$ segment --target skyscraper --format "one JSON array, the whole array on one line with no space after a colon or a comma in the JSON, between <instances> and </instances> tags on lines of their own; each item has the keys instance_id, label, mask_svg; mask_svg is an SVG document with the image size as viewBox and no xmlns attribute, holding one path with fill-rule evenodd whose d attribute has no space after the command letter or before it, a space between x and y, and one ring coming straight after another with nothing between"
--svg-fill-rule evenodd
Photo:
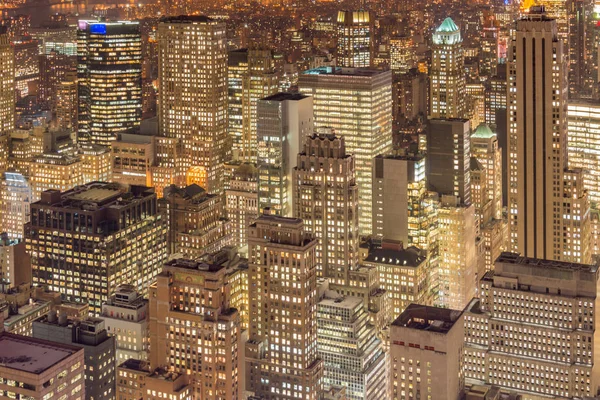
<instances>
[{"instance_id":1,"label":"skyscraper","mask_svg":"<svg viewBox=\"0 0 600 400\"><path fill-rule=\"evenodd\" d=\"M6 27L0 27L0 70L4 72L0 77L0 134L5 135L15 128L15 93L14 78L15 74L14 69L14 50L10 42ZM3 147L2 152L8 152ZM7 153L3 158L6 160Z\"/></svg>"},{"instance_id":2,"label":"skyscraper","mask_svg":"<svg viewBox=\"0 0 600 400\"><path fill-rule=\"evenodd\" d=\"M132 186L127 190L117 184L93 182L62 193L57 190L49 190L42 193L41 200L31 204L31 220L25 227L26 250L31 256L34 284L59 292L69 301L89 303L91 313L99 315L103 305L119 284L131 284L141 293L147 293L147 286L157 274L167 256L166 241L166 228L157 210L156 195L152 188Z\"/></svg>"},{"instance_id":3,"label":"skyscraper","mask_svg":"<svg viewBox=\"0 0 600 400\"><path fill-rule=\"evenodd\" d=\"M358 232L358 190L356 185L354 157L346 153L344 139L331 135L319 135L315 134L308 137L301 152L297 156L297 165L293 172L294 216L304 221L305 229L318 239L317 254L317 272L319 276L328 278L331 282L342 285L349 283L349 271L357 268L359 239Z\"/></svg>"},{"instance_id":4,"label":"skyscraper","mask_svg":"<svg viewBox=\"0 0 600 400\"><path fill-rule=\"evenodd\" d=\"M476 246L477 223L474 205L460 205L457 198L453 196L442 196L441 204L438 211L438 238L439 254L438 279L439 285L438 304L444 307L462 310L475 295L477 279L481 277L478 267L478 256Z\"/></svg>"},{"instance_id":5,"label":"skyscraper","mask_svg":"<svg viewBox=\"0 0 600 400\"><path fill-rule=\"evenodd\" d=\"M369 324L367 311L362 299L357 297L327 296L317 304L317 326L318 354L323 359L324 371L324 389L328 391L332 387L345 387L347 399L352 400L387 398L388 387L387 382L386 354L383 349L381 340L376 336L374 327Z\"/></svg>"},{"instance_id":6,"label":"skyscraper","mask_svg":"<svg viewBox=\"0 0 600 400\"><path fill-rule=\"evenodd\" d=\"M430 190L445 195L459 196L461 203L467 205L471 204L470 161L471 156L470 139L471 134L469 120L463 119L430 119L427 131L427 182Z\"/></svg>"},{"instance_id":7,"label":"skyscraper","mask_svg":"<svg viewBox=\"0 0 600 400\"><path fill-rule=\"evenodd\" d=\"M198 398L210 400L229 399L238 399L240 376L240 317L238 311L230 306L230 285L225 267L187 259L175 258L165 264L162 271L150 287L149 305L150 353L150 363L152 368L164 367L189 376Z\"/></svg>"},{"instance_id":8,"label":"skyscraper","mask_svg":"<svg viewBox=\"0 0 600 400\"><path fill-rule=\"evenodd\" d=\"M223 190L223 164L225 160L227 136L227 57L225 24L204 16L180 16L161 18L158 28L159 52L159 105L158 109L159 131L162 136L181 140L182 150L179 174L186 176L195 169L194 173L203 175L203 182L196 182L210 193L221 194Z\"/></svg>"},{"instance_id":9,"label":"skyscraper","mask_svg":"<svg viewBox=\"0 0 600 400\"><path fill-rule=\"evenodd\" d=\"M142 97L141 90L141 38L138 22L104 22L83 20L79 22L78 37L78 60L79 102L78 137L79 141L107 145L115 138L115 134L140 126Z\"/></svg>"},{"instance_id":10,"label":"skyscraper","mask_svg":"<svg viewBox=\"0 0 600 400\"><path fill-rule=\"evenodd\" d=\"M556 21L545 14L543 7L531 7L528 15L518 21L512 40L508 63L509 75L508 83L510 88L508 102L509 143L506 163L509 188L508 202L510 249L528 257L564 261L589 262L589 204L587 194L583 188L582 171L567 171L567 80L563 44L558 35Z\"/></svg>"},{"instance_id":11,"label":"skyscraper","mask_svg":"<svg viewBox=\"0 0 600 400\"><path fill-rule=\"evenodd\" d=\"M594 3L589 0L568 0L566 3L566 11L568 22L568 28L569 86L570 95L575 98L580 98L582 94L590 92L585 84L586 76L588 68L588 46L589 40L588 35L593 34L588 31L593 10Z\"/></svg>"},{"instance_id":12,"label":"skyscraper","mask_svg":"<svg viewBox=\"0 0 600 400\"><path fill-rule=\"evenodd\" d=\"M482 382L499 386L504 390L521 392L531 397L551 395L557 398L581 398L597 392L600 378L597 369L597 350L594 345L600 332L594 310L598 307L598 266L523 257L514 253L503 253L496 261L494 270L486 273L479 283L479 299L473 299L464 312L465 332L464 340L465 346L464 370L467 383ZM504 373L504 369L510 366L510 373Z\"/></svg>"},{"instance_id":13,"label":"skyscraper","mask_svg":"<svg viewBox=\"0 0 600 400\"><path fill-rule=\"evenodd\" d=\"M249 290L250 312L249 340L246 344L246 387L256 395L268 399L297 399L318 400L323 387L323 364L317 353L317 287L316 252L317 242L304 228L302 220L263 214L248 230L249 255Z\"/></svg>"},{"instance_id":14,"label":"skyscraper","mask_svg":"<svg viewBox=\"0 0 600 400\"><path fill-rule=\"evenodd\" d=\"M589 196L590 203L597 207L600 202L600 156L596 150L600 145L600 104L589 101L570 101L568 107L568 163L570 168L580 168L588 172L584 174L584 184Z\"/></svg>"},{"instance_id":15,"label":"skyscraper","mask_svg":"<svg viewBox=\"0 0 600 400\"><path fill-rule=\"evenodd\" d=\"M371 67L372 53L374 49L374 16L368 11L362 9L357 11L339 11L337 17L337 65L341 67Z\"/></svg>"},{"instance_id":16,"label":"skyscraper","mask_svg":"<svg viewBox=\"0 0 600 400\"><path fill-rule=\"evenodd\" d=\"M10 42L9 36L6 27L0 26L0 71L3 71L0 77L0 173L5 172L7 167L8 151L8 135L15 127L15 86L14 79L15 75L14 56L14 50Z\"/></svg>"},{"instance_id":17,"label":"skyscraper","mask_svg":"<svg viewBox=\"0 0 600 400\"><path fill-rule=\"evenodd\" d=\"M492 200L491 214L494 219L502 219L502 149L499 148L497 136L486 124L482 124L471 134L471 154L482 164L485 169L486 173L487 198Z\"/></svg>"},{"instance_id":18,"label":"skyscraper","mask_svg":"<svg viewBox=\"0 0 600 400\"><path fill-rule=\"evenodd\" d=\"M462 370L463 358L464 319L460 310L431 307L415 304L411 304L392 324L390 328L390 345L391 369L390 373L391 399L396 400L411 398L427 398L433 400L454 400L461 397L465 379Z\"/></svg>"},{"instance_id":19,"label":"skyscraper","mask_svg":"<svg viewBox=\"0 0 600 400\"><path fill-rule=\"evenodd\" d=\"M364 69L347 69L328 67L322 67L306 71L300 75L298 87L301 92L312 96L314 103L314 113L315 127L332 128L336 135L344 138L347 152L355 155L356 175L359 199L359 229L361 235L369 235L372 230L372 168L373 158L380 154L385 154L392 150L392 71L380 71Z\"/></svg>"},{"instance_id":20,"label":"skyscraper","mask_svg":"<svg viewBox=\"0 0 600 400\"><path fill-rule=\"evenodd\" d=\"M259 213L269 206L273 214L288 217L292 216L293 210L292 172L296 164L296 156L300 151L305 138L313 132L314 123L313 116L313 98L297 93L279 93L259 100L257 107L258 171L258 189Z\"/></svg>"},{"instance_id":21,"label":"skyscraper","mask_svg":"<svg viewBox=\"0 0 600 400\"><path fill-rule=\"evenodd\" d=\"M432 62L430 72L430 104L429 113L432 118L463 118L465 114L465 80L464 59L461 34L459 29L451 18L446 18L433 34L432 55Z\"/></svg>"}]
</instances>

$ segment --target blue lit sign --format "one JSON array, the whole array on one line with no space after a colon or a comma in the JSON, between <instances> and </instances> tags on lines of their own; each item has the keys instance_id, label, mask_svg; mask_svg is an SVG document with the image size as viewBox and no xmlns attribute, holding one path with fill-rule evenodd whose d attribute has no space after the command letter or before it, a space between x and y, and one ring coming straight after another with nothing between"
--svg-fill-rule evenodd
<instances>
[{"instance_id":1,"label":"blue lit sign","mask_svg":"<svg viewBox=\"0 0 600 400\"><path fill-rule=\"evenodd\" d=\"M90 26L90 32L91 34L106 35L107 31L106 26L105 24L94 24Z\"/></svg>"}]
</instances>

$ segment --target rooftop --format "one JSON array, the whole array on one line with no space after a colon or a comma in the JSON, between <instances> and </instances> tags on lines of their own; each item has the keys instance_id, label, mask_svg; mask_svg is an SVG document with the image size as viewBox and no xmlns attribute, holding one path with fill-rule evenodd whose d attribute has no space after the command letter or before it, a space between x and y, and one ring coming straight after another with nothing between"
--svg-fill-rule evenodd
<instances>
[{"instance_id":1,"label":"rooftop","mask_svg":"<svg viewBox=\"0 0 600 400\"><path fill-rule=\"evenodd\" d=\"M487 124L483 123L481 123L476 129L471 136L473 138L477 138L488 139L496 136L496 135L490 128Z\"/></svg>"},{"instance_id":2,"label":"rooftop","mask_svg":"<svg viewBox=\"0 0 600 400\"><path fill-rule=\"evenodd\" d=\"M84 185L78 186L70 190L63 192L56 190L47 190L42 193L41 200L33 204L45 205L54 207L87 210L95 210L101 207L117 208L131 203L138 199L144 198L153 194L155 189L147 187L131 185L128 188L117 183L95 182L91 182Z\"/></svg>"},{"instance_id":3,"label":"rooftop","mask_svg":"<svg viewBox=\"0 0 600 400\"><path fill-rule=\"evenodd\" d=\"M285 100L296 101L300 100L310 97L300 93L282 92L280 92L266 97L260 100L275 101L287 101Z\"/></svg>"},{"instance_id":4,"label":"rooftop","mask_svg":"<svg viewBox=\"0 0 600 400\"><path fill-rule=\"evenodd\" d=\"M40 374L70 356L82 350L73 346L61 344L39 339L12 334L4 332L0 334L0 367L4 367L36 374Z\"/></svg>"},{"instance_id":5,"label":"rooftop","mask_svg":"<svg viewBox=\"0 0 600 400\"><path fill-rule=\"evenodd\" d=\"M223 266L185 258L176 258L170 260L164 264L164 267L171 267L192 270L204 271L209 272L216 272L223 268Z\"/></svg>"},{"instance_id":6,"label":"rooftop","mask_svg":"<svg viewBox=\"0 0 600 400\"><path fill-rule=\"evenodd\" d=\"M161 18L159 22L164 23L205 23L214 22L216 21L204 15L180 15L178 16L170 16Z\"/></svg>"},{"instance_id":7,"label":"rooftop","mask_svg":"<svg viewBox=\"0 0 600 400\"><path fill-rule=\"evenodd\" d=\"M326 297L321 300L318 304L319 307L323 306L330 307L344 308L349 309L353 309L358 306L363 302L362 298L355 297L351 296L344 297L343 295L338 297Z\"/></svg>"},{"instance_id":8,"label":"rooftop","mask_svg":"<svg viewBox=\"0 0 600 400\"><path fill-rule=\"evenodd\" d=\"M304 71L301 75L327 75L350 76L361 76L370 77L389 72L385 71L365 68L346 68L326 66L322 66Z\"/></svg>"},{"instance_id":9,"label":"rooftop","mask_svg":"<svg viewBox=\"0 0 600 400\"><path fill-rule=\"evenodd\" d=\"M413 246L408 248L399 250L386 248L376 248L371 250L365 260L365 261L383 264L413 267L417 267L423 263L426 259L425 252Z\"/></svg>"},{"instance_id":10,"label":"rooftop","mask_svg":"<svg viewBox=\"0 0 600 400\"><path fill-rule=\"evenodd\" d=\"M592 273L596 273L598 269L598 266L589 264L583 264L560 261L555 261L522 256L517 253L503 252L496 260L496 264L500 263L534 267L537 269L542 269L546 271L550 270L565 271L579 271Z\"/></svg>"},{"instance_id":11,"label":"rooftop","mask_svg":"<svg viewBox=\"0 0 600 400\"><path fill-rule=\"evenodd\" d=\"M452 19L453 18L447 17L442 23L436 30L436 32L453 32L460 31L458 27Z\"/></svg>"},{"instance_id":12,"label":"rooftop","mask_svg":"<svg viewBox=\"0 0 600 400\"><path fill-rule=\"evenodd\" d=\"M427 331L441 333L445 334L449 332L462 313L462 311L420 305L412 303L402 313L392 324L394 326L405 327L411 329Z\"/></svg>"},{"instance_id":13,"label":"rooftop","mask_svg":"<svg viewBox=\"0 0 600 400\"><path fill-rule=\"evenodd\" d=\"M117 366L120 368L125 368L136 371L149 373L150 372L149 367L149 362L131 358L125 361L119 365Z\"/></svg>"}]
</instances>

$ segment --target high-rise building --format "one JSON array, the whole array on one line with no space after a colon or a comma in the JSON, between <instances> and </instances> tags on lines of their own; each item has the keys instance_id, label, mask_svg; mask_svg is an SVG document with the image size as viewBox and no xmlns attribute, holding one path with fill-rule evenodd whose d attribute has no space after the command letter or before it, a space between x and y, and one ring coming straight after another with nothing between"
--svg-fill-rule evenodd
<instances>
[{"instance_id":1,"label":"high-rise building","mask_svg":"<svg viewBox=\"0 0 600 400\"><path fill-rule=\"evenodd\" d=\"M297 93L278 93L258 101L257 110L258 114L257 129L258 151L258 187L259 213L266 208L271 208L273 214L288 217L292 215L294 209L293 202L292 171L296 164L296 157L303 145L305 138L313 133L313 98Z\"/></svg>"},{"instance_id":2,"label":"high-rise building","mask_svg":"<svg viewBox=\"0 0 600 400\"><path fill-rule=\"evenodd\" d=\"M588 197L583 187L582 170L567 171L567 79L563 42L559 39L556 21L545 14L543 7L531 7L528 15L517 21L517 28L513 35L508 62L509 75L508 82L509 87L508 108L509 121L507 161L506 165L509 189L508 196L509 240L511 251L530 257L562 261L589 262L589 206Z\"/></svg>"},{"instance_id":3,"label":"high-rise building","mask_svg":"<svg viewBox=\"0 0 600 400\"><path fill-rule=\"evenodd\" d=\"M487 272L480 282L479 299L474 299L465 310L465 351L464 370L467 383L480 382L496 385L507 391L515 391L528 397L541 396L552 396L556 398L587 397L597 392L599 381L595 344L600 332L594 310L598 307L598 270L596 266L523 257L514 253L503 253L496 261L494 270Z\"/></svg>"},{"instance_id":4,"label":"high-rise building","mask_svg":"<svg viewBox=\"0 0 600 400\"><path fill-rule=\"evenodd\" d=\"M589 35L588 31L593 10L594 2L589 0L568 0L566 3L566 11L568 22L568 34L569 82L569 93L571 97L580 98L582 94L592 92L586 86L586 76L588 69L588 51Z\"/></svg>"},{"instance_id":5,"label":"high-rise building","mask_svg":"<svg viewBox=\"0 0 600 400\"><path fill-rule=\"evenodd\" d=\"M105 321L98 318L89 318L82 320L68 321L65 314L57 317L56 311L33 321L33 338L69 345L79 348L83 348L85 359L85 399L116 400L115 380L115 341L114 337L109 336L105 327Z\"/></svg>"},{"instance_id":6,"label":"high-rise building","mask_svg":"<svg viewBox=\"0 0 600 400\"><path fill-rule=\"evenodd\" d=\"M497 66L499 62L499 36L500 24L492 13L488 13L485 17L483 28L480 41L481 58L482 62L480 65L480 75L489 77L497 75Z\"/></svg>"},{"instance_id":7,"label":"high-rise building","mask_svg":"<svg viewBox=\"0 0 600 400\"><path fill-rule=\"evenodd\" d=\"M590 203L597 207L600 202L600 155L596 154L596 149L600 144L600 103L589 101L570 101L568 107L567 113L568 147L568 164L569 168L576 169L580 168L586 171L584 175L584 186L588 193L589 197Z\"/></svg>"},{"instance_id":8,"label":"high-rise building","mask_svg":"<svg viewBox=\"0 0 600 400\"><path fill-rule=\"evenodd\" d=\"M0 367L0 392L7 398L33 398L37 399L50 398L61 398L77 400L82 400L86 398L86 394L84 382L84 350L79 347L3 332L0 335L0 351L3 361ZM45 357L40 357L41 353Z\"/></svg>"},{"instance_id":9,"label":"high-rise building","mask_svg":"<svg viewBox=\"0 0 600 400\"><path fill-rule=\"evenodd\" d=\"M429 115L433 118L465 118L465 80L464 59L461 34L459 29L451 18L446 18L433 34L432 55L430 74L430 100Z\"/></svg>"},{"instance_id":10,"label":"high-rise building","mask_svg":"<svg viewBox=\"0 0 600 400\"><path fill-rule=\"evenodd\" d=\"M228 131L229 139L232 143L232 159L240 159L243 153L244 127L244 83L249 73L248 62L248 49L239 49L228 52L228 71L227 75L228 101Z\"/></svg>"},{"instance_id":11,"label":"high-rise building","mask_svg":"<svg viewBox=\"0 0 600 400\"><path fill-rule=\"evenodd\" d=\"M181 16L161 18L158 28L159 54L159 97L158 114L160 135L181 140L182 152L179 173L185 176L193 172L203 177L200 182L195 182L206 189L208 193L223 194L223 165L227 151L227 99L228 95L227 78L226 24L204 16Z\"/></svg>"},{"instance_id":12,"label":"high-rise building","mask_svg":"<svg viewBox=\"0 0 600 400\"><path fill-rule=\"evenodd\" d=\"M0 282L4 285L8 285L8 287L13 287L25 283L29 284L31 281L31 266L29 257L25 250L25 243L20 239L10 239L7 233L0 233Z\"/></svg>"},{"instance_id":13,"label":"high-rise building","mask_svg":"<svg viewBox=\"0 0 600 400\"><path fill-rule=\"evenodd\" d=\"M471 204L470 162L471 154L471 146L470 139L471 133L469 120L461 119L430 119L427 131L427 182L430 190L445 195L451 195L459 197L461 203L467 205Z\"/></svg>"},{"instance_id":14,"label":"high-rise building","mask_svg":"<svg viewBox=\"0 0 600 400\"><path fill-rule=\"evenodd\" d=\"M374 48L374 40L375 30L374 28L375 18L369 11L363 10L355 11L339 11L337 17L337 51L336 58L338 66L351 68L362 67L370 67L372 60Z\"/></svg>"},{"instance_id":15,"label":"high-rise building","mask_svg":"<svg viewBox=\"0 0 600 400\"><path fill-rule=\"evenodd\" d=\"M81 161L82 173L84 183L96 181L107 182L112 179L112 168L111 152L109 147L95 144L91 144L83 143L78 148L78 155Z\"/></svg>"},{"instance_id":16,"label":"high-rise building","mask_svg":"<svg viewBox=\"0 0 600 400\"><path fill-rule=\"evenodd\" d=\"M346 69L330 67L324 67L306 71L299 77L299 91L313 97L315 127L331 128L336 135L344 138L347 152L354 155L359 199L359 230L361 235L370 235L372 230L372 164L375 156L388 153L392 148L392 78L391 71L380 71L364 69Z\"/></svg>"},{"instance_id":17,"label":"high-rise building","mask_svg":"<svg viewBox=\"0 0 600 400\"><path fill-rule=\"evenodd\" d=\"M31 200L38 201L44 191L51 190L65 191L70 190L79 185L84 184L81 158L67 154L53 153L49 153L34 157L30 165L30 174L29 178L32 193Z\"/></svg>"},{"instance_id":18,"label":"high-rise building","mask_svg":"<svg viewBox=\"0 0 600 400\"><path fill-rule=\"evenodd\" d=\"M239 312L230 306L230 286L225 266L179 258L168 261L150 288L150 363L152 368L164 367L175 372L188 375L195 392L195 398L211 400L224 399L237 399L243 388L239 387L241 333Z\"/></svg>"},{"instance_id":19,"label":"high-rise building","mask_svg":"<svg viewBox=\"0 0 600 400\"><path fill-rule=\"evenodd\" d=\"M317 262L316 253L317 241L305 231L302 220L263 214L248 230L249 257L249 290L250 312L249 340L246 344L246 389L266 399L298 399L315 400L320 398L323 385L323 364L317 353Z\"/></svg>"},{"instance_id":20,"label":"high-rise building","mask_svg":"<svg viewBox=\"0 0 600 400\"><path fill-rule=\"evenodd\" d=\"M413 155L392 155L386 156L380 155L375 158L373 166L373 233L375 237L402 242L405 247L415 246L422 249L428 249L430 231L430 227L427 221L431 213L430 209L426 207L427 185L425 172L426 158L422 153Z\"/></svg>"},{"instance_id":21,"label":"high-rise building","mask_svg":"<svg viewBox=\"0 0 600 400\"><path fill-rule=\"evenodd\" d=\"M472 156L476 158L481 163L485 170L487 191L486 196L492 201L491 214L494 219L502 219L502 149L499 148L497 136L486 124L480 124L470 137L471 143L470 147Z\"/></svg>"},{"instance_id":22,"label":"high-rise building","mask_svg":"<svg viewBox=\"0 0 600 400\"><path fill-rule=\"evenodd\" d=\"M233 243L239 250L241 254L247 255L247 234L248 228L258 217L258 173L254 164L247 163L243 163L236 169L230 182L230 188L225 192L226 204L226 214L232 225Z\"/></svg>"},{"instance_id":23,"label":"high-rise building","mask_svg":"<svg viewBox=\"0 0 600 400\"><path fill-rule=\"evenodd\" d=\"M10 172L6 172L1 182L0 195L0 231L6 232L10 239L23 239L23 228L25 223L29 221L30 215L30 203L32 199L32 194L31 187L27 179L23 174Z\"/></svg>"},{"instance_id":24,"label":"high-rise building","mask_svg":"<svg viewBox=\"0 0 600 400\"><path fill-rule=\"evenodd\" d=\"M10 42L9 36L6 27L0 27L0 70L3 71L0 81L0 134L5 135L14 129L15 125L15 88L14 79L15 75L14 56L14 50ZM2 153L8 152L6 149L2 149ZM7 155L3 157L5 159Z\"/></svg>"},{"instance_id":25,"label":"high-rise building","mask_svg":"<svg viewBox=\"0 0 600 400\"><path fill-rule=\"evenodd\" d=\"M138 22L125 21L113 22L79 20L77 61L79 110L78 121L78 141L107 145L114 139L116 134L139 126L141 119L142 94L141 89L141 37Z\"/></svg>"},{"instance_id":26,"label":"high-rise building","mask_svg":"<svg viewBox=\"0 0 600 400\"><path fill-rule=\"evenodd\" d=\"M396 400L411 398L425 398L433 400L454 400L461 398L465 382L463 367L464 318L461 311L452 309L431 307L415 304L411 304L390 326L390 375L391 399Z\"/></svg>"},{"instance_id":27,"label":"high-rise building","mask_svg":"<svg viewBox=\"0 0 600 400\"><path fill-rule=\"evenodd\" d=\"M15 75L14 54L14 50L10 42L9 36L6 27L0 27L0 70L4 71L0 77L0 173L6 172L8 155L8 135L15 127L15 86L14 79Z\"/></svg>"},{"instance_id":28,"label":"high-rise building","mask_svg":"<svg viewBox=\"0 0 600 400\"><path fill-rule=\"evenodd\" d=\"M186 258L194 259L205 253L211 253L233 243L231 223L225 216L223 197L215 194L209 194L202 188L195 184L183 188L172 185L164 189L164 197L158 200L158 206L168 227L167 246L169 254L183 254Z\"/></svg>"},{"instance_id":29,"label":"high-rise building","mask_svg":"<svg viewBox=\"0 0 600 400\"><path fill-rule=\"evenodd\" d=\"M116 359L117 365L131 358L139 360L147 360L149 347L148 310L148 300L143 298L132 285L120 285L108 301L102 305L102 311L101 316L104 320L107 328L108 334L115 337L116 349Z\"/></svg>"},{"instance_id":30,"label":"high-rise building","mask_svg":"<svg viewBox=\"0 0 600 400\"><path fill-rule=\"evenodd\" d=\"M406 35L404 36L396 36L389 39L390 64L390 68L394 73L399 75L408 73L415 65L416 61L416 49L417 47L411 35Z\"/></svg>"},{"instance_id":31,"label":"high-rise building","mask_svg":"<svg viewBox=\"0 0 600 400\"><path fill-rule=\"evenodd\" d=\"M349 282L349 271L357 268L359 239L358 230L358 189L356 185L354 157L346 153L344 138L333 135L321 135L315 134L308 137L304 144L303 149L297 156L297 165L293 172L294 216L303 220L305 229L319 241L317 247L317 273L319 277L326 277L333 283L343 285Z\"/></svg>"},{"instance_id":32,"label":"high-rise building","mask_svg":"<svg viewBox=\"0 0 600 400\"><path fill-rule=\"evenodd\" d=\"M496 129L499 124L505 125L506 116L507 98L506 65L500 65L497 69L497 74L488 79L488 85L485 91L485 123Z\"/></svg>"},{"instance_id":33,"label":"high-rise building","mask_svg":"<svg viewBox=\"0 0 600 400\"><path fill-rule=\"evenodd\" d=\"M345 387L347 400L387 398L388 388L388 375L386 357L381 340L376 336L374 327L369 324L368 313L362 299L357 297L327 296L317 304L317 336L319 357L323 360L324 373L323 378L325 391L335 387Z\"/></svg>"},{"instance_id":34,"label":"high-rise building","mask_svg":"<svg viewBox=\"0 0 600 400\"><path fill-rule=\"evenodd\" d=\"M475 295L477 281L481 276L478 263L478 256L476 246L477 224L474 205L465 206L459 204L458 198L451 196L443 196L438 212L438 224L439 266L437 272L437 277L439 285L438 292L438 304L445 307L462 310Z\"/></svg>"},{"instance_id":35,"label":"high-rise building","mask_svg":"<svg viewBox=\"0 0 600 400\"><path fill-rule=\"evenodd\" d=\"M14 37L14 69L15 73L14 82L18 99L22 99L30 94L34 94L40 78L39 49L38 42L29 36L23 36L19 35Z\"/></svg>"},{"instance_id":36,"label":"high-rise building","mask_svg":"<svg viewBox=\"0 0 600 400\"><path fill-rule=\"evenodd\" d=\"M428 77L426 73L419 72L415 67L406 73L399 75L394 83L394 95L395 107L394 111L396 118L403 116L409 120L414 120L420 116L424 116L427 114L428 102Z\"/></svg>"},{"instance_id":37,"label":"high-rise building","mask_svg":"<svg viewBox=\"0 0 600 400\"><path fill-rule=\"evenodd\" d=\"M75 72L68 72L61 81L57 83L56 94L56 104L55 108L57 124L59 129L74 131L77 129L78 98L77 73Z\"/></svg>"},{"instance_id":38,"label":"high-rise building","mask_svg":"<svg viewBox=\"0 0 600 400\"><path fill-rule=\"evenodd\" d=\"M188 375L184 373L177 373L161 367L151 370L149 362L136 359L129 359L117 366L117 383L116 388L118 400L161 399L192 400L194 393L193 388L189 382L190 380Z\"/></svg>"},{"instance_id":39,"label":"high-rise building","mask_svg":"<svg viewBox=\"0 0 600 400\"><path fill-rule=\"evenodd\" d=\"M384 240L380 248L375 248L370 250L367 257L362 260L362 265L377 268L380 288L386 290L387 294L391 300L391 316L399 316L409 304L414 303L431 305L433 300L430 295L430 275L429 260L426 252L413 246L404 249L402 244L396 241Z\"/></svg>"},{"instance_id":40,"label":"high-rise building","mask_svg":"<svg viewBox=\"0 0 600 400\"><path fill-rule=\"evenodd\" d=\"M70 56L58 53L52 50L49 54L39 54L40 72L40 76L37 94L39 101L46 105L53 113L56 108L58 88L65 79L66 74L76 71L77 59L75 56Z\"/></svg>"},{"instance_id":41,"label":"high-rise building","mask_svg":"<svg viewBox=\"0 0 600 400\"><path fill-rule=\"evenodd\" d=\"M49 190L42 193L41 200L31 204L31 220L25 227L26 249L31 256L33 275L33 285L46 286L51 290L59 292L70 302L89 302L91 314L100 314L102 305L120 284L130 284L142 293L147 293L148 284L154 279L167 256L166 228L157 208L156 194L151 188L135 186L125 189L117 184L93 182L62 193L57 190Z\"/></svg>"},{"instance_id":42,"label":"high-rise building","mask_svg":"<svg viewBox=\"0 0 600 400\"><path fill-rule=\"evenodd\" d=\"M248 48L248 72L243 82L242 88L243 96L243 116L242 159L248 162L256 162L258 153L258 145L259 141L257 137L258 113L258 104L259 100L275 94L279 91L279 85L281 78L275 67L275 62L272 50L256 45Z\"/></svg>"}]
</instances>

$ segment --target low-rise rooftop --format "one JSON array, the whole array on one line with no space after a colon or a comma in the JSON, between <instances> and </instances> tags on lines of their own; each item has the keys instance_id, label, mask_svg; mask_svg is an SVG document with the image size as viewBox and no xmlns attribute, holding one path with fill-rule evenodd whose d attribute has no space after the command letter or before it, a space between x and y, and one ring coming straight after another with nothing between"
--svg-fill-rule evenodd
<instances>
[{"instance_id":1,"label":"low-rise rooftop","mask_svg":"<svg viewBox=\"0 0 600 400\"><path fill-rule=\"evenodd\" d=\"M443 308L419 305L412 303L402 313L392 324L394 326L409 328L410 329L434 332L445 334L449 332L461 315L462 311L454 310Z\"/></svg>"},{"instance_id":2,"label":"low-rise rooftop","mask_svg":"<svg viewBox=\"0 0 600 400\"><path fill-rule=\"evenodd\" d=\"M61 344L35 338L11 334L5 332L0 334L0 367L9 368L35 374L40 374L73 354L83 350L73 346Z\"/></svg>"}]
</instances>

